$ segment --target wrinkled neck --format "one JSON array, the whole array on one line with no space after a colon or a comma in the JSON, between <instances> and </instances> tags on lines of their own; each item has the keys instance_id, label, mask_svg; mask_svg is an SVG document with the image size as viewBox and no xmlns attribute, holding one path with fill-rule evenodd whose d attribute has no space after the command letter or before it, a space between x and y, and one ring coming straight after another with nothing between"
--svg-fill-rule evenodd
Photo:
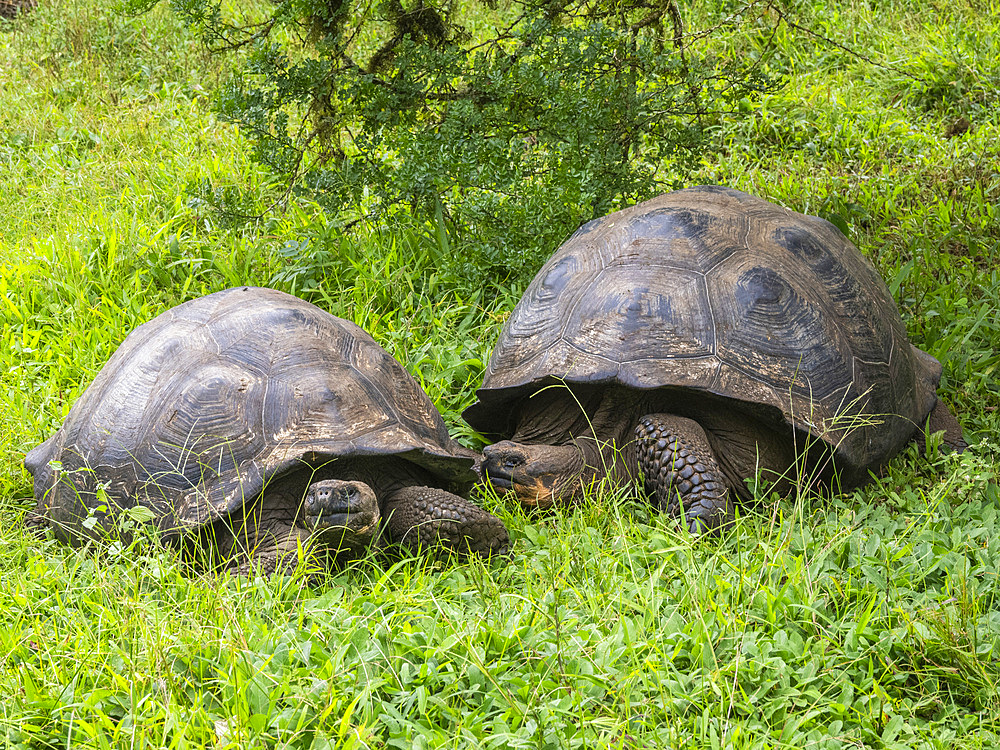
<instances>
[{"instance_id":1,"label":"wrinkled neck","mask_svg":"<svg viewBox=\"0 0 1000 750\"><path fill-rule=\"evenodd\" d=\"M542 389L521 402L518 408L517 429L511 439L516 442L531 444L568 445L573 443L574 439L594 434L594 416L599 410L604 396L603 389L554 385Z\"/></svg>"},{"instance_id":2,"label":"wrinkled neck","mask_svg":"<svg viewBox=\"0 0 1000 750\"><path fill-rule=\"evenodd\" d=\"M512 439L518 443L577 446L581 453L580 476L584 485L607 476L616 486L631 481L635 476L636 456L633 437L634 426L642 408L643 395L631 389L588 386L569 387L560 385L543 389L521 404L517 431Z\"/></svg>"}]
</instances>

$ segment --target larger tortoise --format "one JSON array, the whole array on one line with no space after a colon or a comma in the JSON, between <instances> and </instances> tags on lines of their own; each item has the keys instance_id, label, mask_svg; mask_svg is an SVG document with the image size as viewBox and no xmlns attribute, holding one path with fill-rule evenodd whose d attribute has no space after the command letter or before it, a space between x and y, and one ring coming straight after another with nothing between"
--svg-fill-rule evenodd
<instances>
[{"instance_id":1,"label":"larger tortoise","mask_svg":"<svg viewBox=\"0 0 1000 750\"><path fill-rule=\"evenodd\" d=\"M241 569L284 570L296 562L300 545L334 553L355 552L379 537L414 548L441 545L461 552L502 553L510 542L505 528L497 518L446 489L466 490L475 479L473 455L451 440L441 416L415 380L361 328L290 295L264 288L234 288L187 302L134 329L72 408L58 432L26 456L38 504L35 517L48 524L59 538L76 543L121 527L122 514L139 505L147 509L131 516L151 518L167 540L195 540L209 545L218 559Z\"/></svg>"},{"instance_id":2,"label":"larger tortoise","mask_svg":"<svg viewBox=\"0 0 1000 750\"><path fill-rule=\"evenodd\" d=\"M875 269L833 225L731 189L705 186L670 193L586 224L569 239L540 270L505 324L474 403L463 415L472 427L493 438L507 438L485 449L482 471L499 491L514 490L525 505L543 505L576 497L584 486L606 477L620 487L639 480L664 510L682 512L691 530L719 527L733 517L735 500L750 495L745 481L759 474L780 485L812 476L846 490L868 480L870 472L895 454L931 420L931 429L946 429L946 442L963 447L960 426L936 394L942 366L933 358L910 344L893 298Z\"/></svg>"}]
</instances>

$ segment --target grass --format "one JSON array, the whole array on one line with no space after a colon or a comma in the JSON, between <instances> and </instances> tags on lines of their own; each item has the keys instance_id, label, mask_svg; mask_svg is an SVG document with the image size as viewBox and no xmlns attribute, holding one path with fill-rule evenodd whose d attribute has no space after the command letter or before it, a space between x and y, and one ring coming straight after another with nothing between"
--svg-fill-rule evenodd
<instances>
[{"instance_id":1,"label":"grass","mask_svg":"<svg viewBox=\"0 0 1000 750\"><path fill-rule=\"evenodd\" d=\"M396 223L345 237L307 204L266 213L278 189L246 159L239 134L213 120L207 97L228 63L207 57L163 7L136 20L121 17L106 3L56 0L0 31L0 261L0 531L0 696L0 744L12 747L474 747L991 748L1000 745L1000 491L997 480L1000 391L1000 232L998 10L993 2L817 3L796 9L795 21L890 67L877 67L783 25L766 64L788 77L785 90L753 105L752 116L709 123L721 144L687 181L725 183L836 221L873 260L899 301L912 341L944 362L943 394L960 415L973 449L928 460L911 447L865 490L838 498L766 498L721 542L693 540L631 499L596 492L575 509L528 517L494 496L482 498L510 527L516 548L509 563L491 566L372 557L313 583L301 577L246 580L190 572L149 542L97 554L34 539L19 524L32 492L22 455L56 429L74 400L132 328L182 300L233 285L257 282L292 291L364 326L420 380L459 437L476 440L460 422L499 328L521 289L468 288L449 239L434 228ZM266 218L241 226L224 224L206 205L207 197L241 193ZM774 13L761 18L761 32L715 39L720 54L761 54ZM963 117L973 128L956 136L953 125Z\"/></svg>"}]
</instances>

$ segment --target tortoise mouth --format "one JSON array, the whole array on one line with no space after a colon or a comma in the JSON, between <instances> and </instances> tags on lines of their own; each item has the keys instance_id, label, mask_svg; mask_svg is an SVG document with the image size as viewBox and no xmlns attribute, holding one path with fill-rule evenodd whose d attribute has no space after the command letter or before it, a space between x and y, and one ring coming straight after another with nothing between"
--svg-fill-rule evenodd
<instances>
[{"instance_id":1,"label":"tortoise mouth","mask_svg":"<svg viewBox=\"0 0 1000 750\"><path fill-rule=\"evenodd\" d=\"M544 509L552 507L555 503L555 496L551 488L545 485L542 481L538 480L533 486L527 485L517 485L513 488L519 502L526 507Z\"/></svg>"},{"instance_id":2,"label":"tortoise mouth","mask_svg":"<svg viewBox=\"0 0 1000 750\"><path fill-rule=\"evenodd\" d=\"M522 506L532 508L548 508L555 504L555 498L551 486L540 478L529 477L527 481L517 479L505 472L497 472L491 471L484 477L499 495L514 493L518 501Z\"/></svg>"},{"instance_id":3,"label":"tortoise mouth","mask_svg":"<svg viewBox=\"0 0 1000 750\"><path fill-rule=\"evenodd\" d=\"M490 474L484 477L494 489L499 491L508 492L515 489L515 484L510 477L499 476L491 472Z\"/></svg>"},{"instance_id":4,"label":"tortoise mouth","mask_svg":"<svg viewBox=\"0 0 1000 750\"><path fill-rule=\"evenodd\" d=\"M369 513L360 513L324 514L313 516L307 514L305 526L311 530L311 539L322 547L334 552L362 550L372 544L379 536L381 519L377 511L373 514Z\"/></svg>"},{"instance_id":5,"label":"tortoise mouth","mask_svg":"<svg viewBox=\"0 0 1000 750\"><path fill-rule=\"evenodd\" d=\"M329 530L333 532L344 531L362 535L372 533L377 529L379 517L371 513L363 514L350 513L336 514L323 513L313 516L306 514L306 527L319 531Z\"/></svg>"}]
</instances>

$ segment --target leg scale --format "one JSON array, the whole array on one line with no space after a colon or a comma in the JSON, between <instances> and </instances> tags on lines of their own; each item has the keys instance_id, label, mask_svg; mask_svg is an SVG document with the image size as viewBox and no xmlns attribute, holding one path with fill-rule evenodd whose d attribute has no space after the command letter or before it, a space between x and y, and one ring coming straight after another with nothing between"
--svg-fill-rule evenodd
<instances>
[{"instance_id":1,"label":"leg scale","mask_svg":"<svg viewBox=\"0 0 1000 750\"><path fill-rule=\"evenodd\" d=\"M682 514L691 533L714 531L733 520L733 507L726 481L718 465L704 429L695 421L669 414L650 414L641 418L635 429L639 470L647 489L654 497L658 508L673 515Z\"/></svg>"}]
</instances>

